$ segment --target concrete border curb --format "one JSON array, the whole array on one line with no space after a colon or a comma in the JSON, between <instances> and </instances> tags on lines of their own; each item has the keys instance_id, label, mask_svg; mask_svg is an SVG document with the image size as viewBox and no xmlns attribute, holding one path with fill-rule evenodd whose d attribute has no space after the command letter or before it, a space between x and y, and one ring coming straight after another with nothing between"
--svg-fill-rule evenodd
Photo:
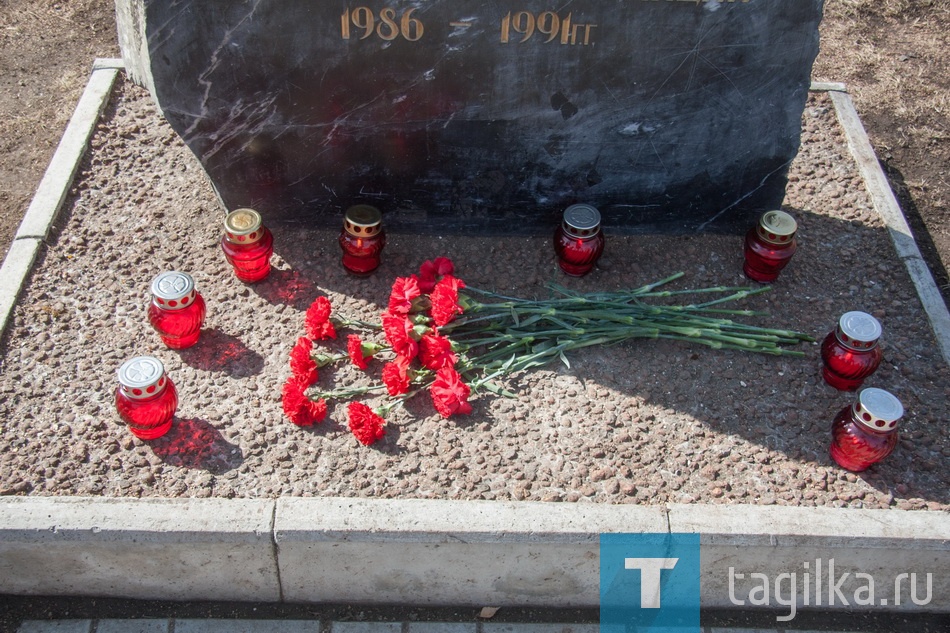
<instances>
[{"instance_id":1,"label":"concrete border curb","mask_svg":"<svg viewBox=\"0 0 950 633\"><path fill-rule=\"evenodd\" d=\"M700 533L702 541L703 608L737 608L735 600L749 598L754 583L730 580L730 567L748 579L756 572L774 581L782 574L796 573L803 579L808 563L837 564L831 577L849 600L862 585L854 574L870 574L879 583L874 604L863 608L950 613L950 514L925 512L752 506L642 506L516 502L297 498L276 500L55 498L16 497L0 501L0 593L78 595L177 600L231 600L312 603L597 607L599 600L599 534L604 533ZM822 580L813 579L814 606L848 608L829 601L832 583L826 570ZM898 605L893 599L895 578L916 571L914 601L905 575ZM925 602L923 588L927 572L932 576Z\"/></svg>"},{"instance_id":2,"label":"concrete border curb","mask_svg":"<svg viewBox=\"0 0 950 633\"><path fill-rule=\"evenodd\" d=\"M91 76L33 198L15 235L14 240L0 270L0 337L5 330L13 308L38 254L42 242L46 239L63 203L99 118L109 99L118 72L124 67L122 60L97 58L93 63Z\"/></svg>"},{"instance_id":3,"label":"concrete border curb","mask_svg":"<svg viewBox=\"0 0 950 633\"><path fill-rule=\"evenodd\" d=\"M929 319L938 346L946 363L950 365L950 314L931 273L923 258L907 222L877 158L851 99L845 91L829 90L830 96L835 107L837 117L845 133L851 153L862 175L875 208L885 223L898 255L905 264Z\"/></svg>"},{"instance_id":4,"label":"concrete border curb","mask_svg":"<svg viewBox=\"0 0 950 633\"><path fill-rule=\"evenodd\" d=\"M840 572L867 573L888 582L905 572L934 573L933 601L877 604L870 607L950 613L950 513L747 506L651 506L455 501L300 498L274 500L57 498L20 497L0 500L0 594L106 595L148 599L393 603L468 605L595 606L598 601L598 535L603 532L698 532L703 536L703 607L730 607L728 568L764 574L773 579L782 573L803 572L803 562L838 559ZM96 60L91 78L0 271L0 334L5 328L15 302L62 203L121 66L120 60ZM917 285L945 357L950 353L950 317L941 316L932 297L940 298L842 84L817 84L813 89L829 91L875 203Z\"/></svg>"}]
</instances>

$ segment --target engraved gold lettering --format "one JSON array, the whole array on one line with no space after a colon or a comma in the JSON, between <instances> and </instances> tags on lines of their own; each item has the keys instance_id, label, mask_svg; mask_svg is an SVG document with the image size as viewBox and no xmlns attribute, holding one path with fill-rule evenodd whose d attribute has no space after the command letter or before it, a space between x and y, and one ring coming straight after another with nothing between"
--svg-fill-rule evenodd
<instances>
[{"instance_id":1,"label":"engraved gold lettering","mask_svg":"<svg viewBox=\"0 0 950 633\"><path fill-rule=\"evenodd\" d=\"M533 35L535 27L535 18L533 14L526 11L522 11L515 14L512 20L512 30L523 35L522 36L521 43L526 42Z\"/></svg>"},{"instance_id":2,"label":"engraved gold lettering","mask_svg":"<svg viewBox=\"0 0 950 633\"><path fill-rule=\"evenodd\" d=\"M560 44L570 44L570 35L571 27L572 13L569 13L567 17L562 20L561 31L561 35Z\"/></svg>"},{"instance_id":3,"label":"engraved gold lettering","mask_svg":"<svg viewBox=\"0 0 950 633\"><path fill-rule=\"evenodd\" d=\"M341 34L343 39L350 39L350 16L349 9L345 9L341 16Z\"/></svg>"},{"instance_id":4,"label":"engraved gold lettering","mask_svg":"<svg viewBox=\"0 0 950 633\"><path fill-rule=\"evenodd\" d=\"M341 14L341 39L349 40L354 34L351 29L356 28L360 40L366 39L375 34L379 38L385 41L391 41L401 36L408 41L418 41L424 35L424 26L422 21L412 16L415 8L408 9L397 18L397 12L395 8L387 7L380 9L378 17L371 8L364 6L359 6L351 10L347 9Z\"/></svg>"},{"instance_id":5,"label":"engraved gold lettering","mask_svg":"<svg viewBox=\"0 0 950 633\"><path fill-rule=\"evenodd\" d=\"M409 41L418 41L423 36L424 30L423 22L410 16L416 9L411 7L403 15L401 21L401 32L403 37Z\"/></svg>"},{"instance_id":6,"label":"engraved gold lettering","mask_svg":"<svg viewBox=\"0 0 950 633\"><path fill-rule=\"evenodd\" d=\"M385 41L391 41L399 36L399 28L395 21L395 9L387 6L380 11L380 23L376 30L378 36Z\"/></svg>"},{"instance_id":7,"label":"engraved gold lettering","mask_svg":"<svg viewBox=\"0 0 950 633\"><path fill-rule=\"evenodd\" d=\"M352 10L351 18L353 25L365 31L359 39L365 39L369 37L373 34L375 23L375 19L372 11L367 6L362 6Z\"/></svg>"},{"instance_id":8,"label":"engraved gold lettering","mask_svg":"<svg viewBox=\"0 0 950 633\"><path fill-rule=\"evenodd\" d=\"M555 12L547 11L540 14L537 19L537 31L548 36L544 43L549 43L558 36L560 29L560 19Z\"/></svg>"}]
</instances>

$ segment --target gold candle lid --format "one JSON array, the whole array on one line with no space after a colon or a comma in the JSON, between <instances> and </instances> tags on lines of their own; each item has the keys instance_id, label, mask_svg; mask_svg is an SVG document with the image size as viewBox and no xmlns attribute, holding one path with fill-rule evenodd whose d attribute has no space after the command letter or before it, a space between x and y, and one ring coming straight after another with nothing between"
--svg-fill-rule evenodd
<instances>
[{"instance_id":1,"label":"gold candle lid","mask_svg":"<svg viewBox=\"0 0 950 633\"><path fill-rule=\"evenodd\" d=\"M234 242L243 243L251 243L257 241L262 237L262 218L258 212L249 208L239 208L229 213L225 219L225 230L229 239Z\"/></svg>"},{"instance_id":2,"label":"gold candle lid","mask_svg":"<svg viewBox=\"0 0 950 633\"><path fill-rule=\"evenodd\" d=\"M382 212L377 208L370 205L361 204L352 206L346 210L344 220L344 228L347 233L359 237L369 237L379 234L382 230Z\"/></svg>"},{"instance_id":3,"label":"gold candle lid","mask_svg":"<svg viewBox=\"0 0 950 633\"><path fill-rule=\"evenodd\" d=\"M787 244L791 242L797 230L797 223L791 215L785 212L778 210L772 210L766 212L761 216L758 227L758 234L765 241L774 244Z\"/></svg>"}]
</instances>

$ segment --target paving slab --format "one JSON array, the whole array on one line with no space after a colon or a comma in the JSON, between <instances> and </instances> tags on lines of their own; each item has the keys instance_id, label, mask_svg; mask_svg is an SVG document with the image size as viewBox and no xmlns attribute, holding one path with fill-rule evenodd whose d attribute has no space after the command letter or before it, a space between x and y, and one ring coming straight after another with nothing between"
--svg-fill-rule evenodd
<instances>
[{"instance_id":1,"label":"paving slab","mask_svg":"<svg viewBox=\"0 0 950 633\"><path fill-rule=\"evenodd\" d=\"M92 620L33 620L23 622L16 633L92 633Z\"/></svg>"},{"instance_id":2,"label":"paving slab","mask_svg":"<svg viewBox=\"0 0 950 633\"><path fill-rule=\"evenodd\" d=\"M166 619L103 619L96 622L95 633L169 633L171 629L171 621Z\"/></svg>"},{"instance_id":3,"label":"paving slab","mask_svg":"<svg viewBox=\"0 0 950 633\"><path fill-rule=\"evenodd\" d=\"M174 619L174 633L320 633L320 621L316 620L245 620L223 619Z\"/></svg>"},{"instance_id":4,"label":"paving slab","mask_svg":"<svg viewBox=\"0 0 950 633\"><path fill-rule=\"evenodd\" d=\"M598 633L599 627L597 624L572 624L550 623L484 623L482 626L482 633Z\"/></svg>"},{"instance_id":5,"label":"paving slab","mask_svg":"<svg viewBox=\"0 0 950 633\"><path fill-rule=\"evenodd\" d=\"M331 633L402 633L402 623L396 622L333 622L331 626Z\"/></svg>"},{"instance_id":6,"label":"paving slab","mask_svg":"<svg viewBox=\"0 0 950 633\"><path fill-rule=\"evenodd\" d=\"M408 628L408 633L477 633L477 624L473 622L465 623L433 622L411 622Z\"/></svg>"}]
</instances>

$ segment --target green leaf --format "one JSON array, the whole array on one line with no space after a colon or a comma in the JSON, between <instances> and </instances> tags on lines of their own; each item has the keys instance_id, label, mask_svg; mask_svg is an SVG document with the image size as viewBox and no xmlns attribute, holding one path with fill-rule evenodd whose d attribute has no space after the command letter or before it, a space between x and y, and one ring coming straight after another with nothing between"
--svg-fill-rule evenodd
<instances>
[{"instance_id":1,"label":"green leaf","mask_svg":"<svg viewBox=\"0 0 950 633\"><path fill-rule=\"evenodd\" d=\"M482 384L487 390L498 395L510 398L517 398L517 395L511 392L506 390L499 385L493 382L489 381Z\"/></svg>"},{"instance_id":2,"label":"green leaf","mask_svg":"<svg viewBox=\"0 0 950 633\"><path fill-rule=\"evenodd\" d=\"M562 350L558 355L562 363L569 369L571 368L570 363Z\"/></svg>"}]
</instances>

